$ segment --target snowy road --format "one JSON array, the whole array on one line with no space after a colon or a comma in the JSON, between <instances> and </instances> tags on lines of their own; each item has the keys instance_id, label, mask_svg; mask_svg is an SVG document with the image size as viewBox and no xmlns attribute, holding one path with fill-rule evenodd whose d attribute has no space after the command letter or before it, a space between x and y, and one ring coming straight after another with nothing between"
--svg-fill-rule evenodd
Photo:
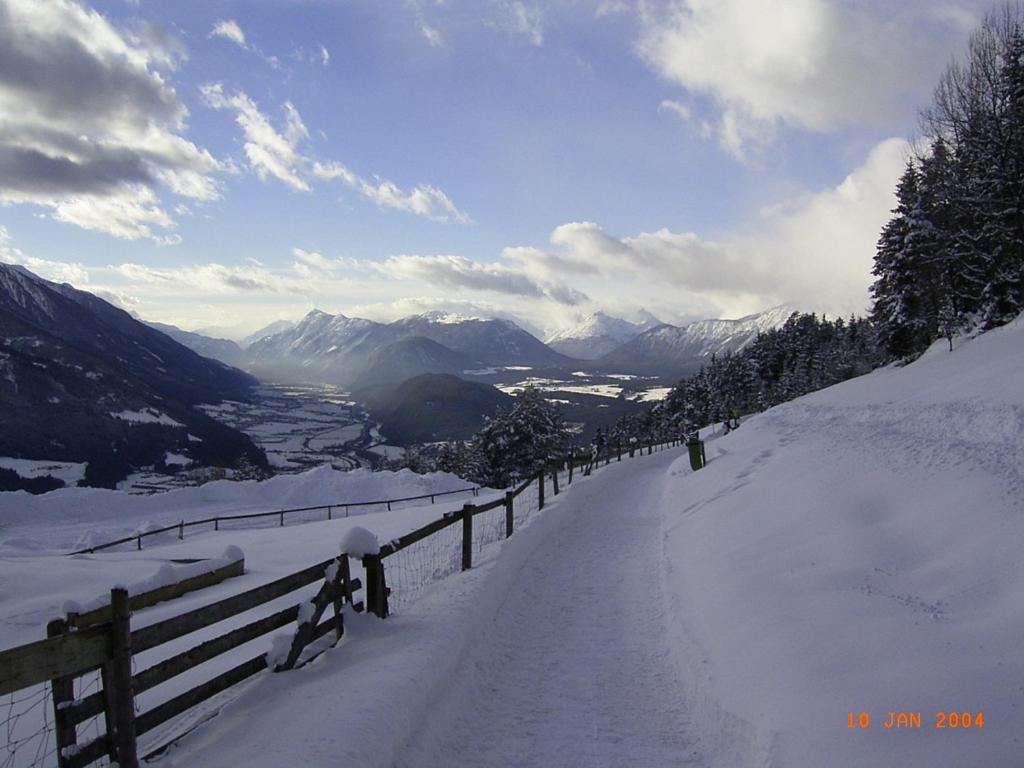
<instances>
[{"instance_id":1,"label":"snowy road","mask_svg":"<svg viewBox=\"0 0 1024 768\"><path fill-rule=\"evenodd\" d=\"M671 655L659 572L662 532L660 509L667 469L680 452L672 451L621 467L607 467L573 488L550 513L565 516L564 524L527 557L514 589L507 595L491 626L484 629L424 727L408 743L396 762L400 766L704 766L701 746L693 735L683 685ZM627 484L623 468L633 473Z\"/></svg>"}]
</instances>

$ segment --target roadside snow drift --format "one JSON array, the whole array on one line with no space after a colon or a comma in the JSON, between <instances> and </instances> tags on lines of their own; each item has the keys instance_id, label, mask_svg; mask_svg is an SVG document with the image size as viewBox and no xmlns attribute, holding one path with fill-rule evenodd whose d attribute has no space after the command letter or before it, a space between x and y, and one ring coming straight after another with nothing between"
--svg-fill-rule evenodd
<instances>
[{"instance_id":1,"label":"roadside snow drift","mask_svg":"<svg viewBox=\"0 0 1024 768\"><path fill-rule=\"evenodd\" d=\"M1019 320L948 352L944 341L908 367L885 369L770 410L710 447L708 468L694 475L678 461L664 497L664 575L678 634L675 647L695 682L726 710L749 722L769 745L770 766L1012 766L1024 764L1024 652L1020 651L1024 630L1024 323ZM921 728L885 728L892 712L920 713ZM947 712L972 713L972 728L936 728ZM869 712L870 728L848 728L849 712Z\"/></svg>"}]
</instances>

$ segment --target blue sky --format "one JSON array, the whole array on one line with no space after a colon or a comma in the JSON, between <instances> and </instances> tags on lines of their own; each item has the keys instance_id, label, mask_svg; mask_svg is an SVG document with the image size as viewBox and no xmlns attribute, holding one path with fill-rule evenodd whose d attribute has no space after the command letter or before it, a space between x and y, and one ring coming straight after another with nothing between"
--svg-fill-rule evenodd
<instances>
[{"instance_id":1,"label":"blue sky","mask_svg":"<svg viewBox=\"0 0 1024 768\"><path fill-rule=\"evenodd\" d=\"M297 318L313 307L382 319L433 309L512 316L537 331L556 328L598 309L633 318L643 307L670 321L745 314L785 302L832 313L864 310L874 241L892 203L892 190L933 85L989 4L974 1L656 0L250 0L205 2L0 0L0 137L0 257L102 295L145 318L239 335L278 318Z\"/></svg>"}]
</instances>

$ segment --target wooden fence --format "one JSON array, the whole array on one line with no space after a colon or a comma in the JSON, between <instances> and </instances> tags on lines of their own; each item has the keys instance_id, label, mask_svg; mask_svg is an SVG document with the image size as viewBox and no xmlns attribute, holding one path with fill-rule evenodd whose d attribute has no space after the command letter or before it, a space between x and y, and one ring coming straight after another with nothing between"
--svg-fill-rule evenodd
<instances>
[{"instance_id":1,"label":"wooden fence","mask_svg":"<svg viewBox=\"0 0 1024 768\"><path fill-rule=\"evenodd\" d=\"M621 444L606 447L600 454L572 455L552 462L498 498L480 505L469 503L416 530L382 545L377 553L363 555L364 581L351 576L347 553L279 579L157 623L133 630L130 611L152 603L138 597L129 598L125 588L112 589L110 606L49 622L46 639L0 653L0 696L43 683L50 685L58 768L81 768L105 757L125 768L138 767L137 738L266 668L288 670L304 664L322 647L310 645L333 632L335 642L344 635L343 605L362 612L364 601L356 601L355 592L364 588L366 610L383 619L389 615L389 590L384 563L402 550L461 523L461 569L473 567L473 518L504 507L504 537L514 535L514 504L523 494L534 493L538 511L544 508L547 484L554 495L560 494L559 477L570 485L575 477L617 460L681 444L675 440L623 449ZM286 654L260 653L137 715L135 697L233 649L292 623L298 624ZM322 579L323 585L312 600L305 600L171 655L140 671L133 672L133 658L285 596ZM76 699L74 679L96 670L101 671L102 689ZM79 742L79 726L102 715L105 733ZM327 608L333 608L327 620L322 620Z\"/></svg>"}]
</instances>

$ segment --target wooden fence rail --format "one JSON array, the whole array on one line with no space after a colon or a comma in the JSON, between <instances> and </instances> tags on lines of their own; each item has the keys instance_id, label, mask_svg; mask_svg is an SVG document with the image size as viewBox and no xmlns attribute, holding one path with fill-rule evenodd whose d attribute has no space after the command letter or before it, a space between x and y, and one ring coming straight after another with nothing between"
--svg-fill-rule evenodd
<instances>
[{"instance_id":1,"label":"wooden fence rail","mask_svg":"<svg viewBox=\"0 0 1024 768\"><path fill-rule=\"evenodd\" d=\"M378 553L362 556L365 579L352 578L347 553L190 611L141 628L131 629L131 611L153 604L152 595L129 597L125 588L112 589L110 605L50 622L47 639L0 652L0 696L41 684L50 685L59 768L82 768L105 757L125 768L138 768L137 738L264 669L289 670L309 660L303 656L313 643L332 633L336 642L344 634L343 605L370 612L383 619L389 614L385 560L404 549L454 525L462 524L462 570L473 567L473 520L479 515L503 508L505 538L515 533L514 501L533 487L539 510L545 506L545 485L550 478L553 494L558 496L560 472L571 485L575 474L586 474L624 456L621 442L597 454L573 454L552 461L496 499L478 505L470 503L381 546ZM298 624L286 654L265 652L243 661L156 706L136 714L135 697L196 667L292 623ZM323 580L315 596L227 631L134 672L131 661L141 654L274 601ZM200 588L244 570L240 560L193 579L156 590L162 600L177 596L185 587ZM75 699L75 679L96 670L101 671L102 689ZM102 715L106 732L79 744L78 727ZM646 447L649 453L682 443L673 441L629 446L629 456ZM233 516L239 518L282 514L275 512ZM364 601L356 601L354 592L365 588ZM476 495L477 487L432 496L472 491ZM103 546L133 541L133 537ZM415 500L431 497L427 495L400 500ZM289 511L325 509L321 506Z\"/></svg>"}]
</instances>

